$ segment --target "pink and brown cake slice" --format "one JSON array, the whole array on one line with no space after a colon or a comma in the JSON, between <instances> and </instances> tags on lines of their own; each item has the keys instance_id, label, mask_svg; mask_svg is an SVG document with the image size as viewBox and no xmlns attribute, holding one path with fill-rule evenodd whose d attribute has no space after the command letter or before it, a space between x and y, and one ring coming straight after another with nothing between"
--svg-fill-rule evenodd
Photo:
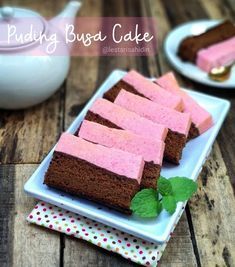
<instances>
[{"instance_id":1,"label":"pink and brown cake slice","mask_svg":"<svg viewBox=\"0 0 235 267\"><path fill-rule=\"evenodd\" d=\"M167 92L160 87L156 84L152 83L149 79L147 79L139 73L134 70L129 71L120 81L104 94L104 98L112 102L114 102L117 96L122 89L124 89L129 92L140 96L145 97L152 101L164 106L181 111L183 108L183 103L181 97Z\"/></svg>"},{"instance_id":2,"label":"pink and brown cake slice","mask_svg":"<svg viewBox=\"0 0 235 267\"><path fill-rule=\"evenodd\" d=\"M57 144L49 167L46 173L44 183L49 186L60 190L98 202L128 214L130 214L130 204L133 197L139 190L144 167L144 161L142 156L134 154L121 150L92 143L68 133L63 133Z\"/></svg>"},{"instance_id":3,"label":"pink and brown cake slice","mask_svg":"<svg viewBox=\"0 0 235 267\"><path fill-rule=\"evenodd\" d=\"M184 105L184 109L183 111L184 113L188 113L191 115L192 123L189 133L189 139L194 138L208 130L213 124L213 122L211 114L198 104L193 98L180 88L180 87L173 73L171 72L170 72L166 74L157 79L155 82L159 85L165 90L173 94L180 96L183 100Z\"/></svg>"},{"instance_id":4,"label":"pink and brown cake slice","mask_svg":"<svg viewBox=\"0 0 235 267\"><path fill-rule=\"evenodd\" d=\"M202 49L198 52L197 57L196 63L199 68L208 73L209 73L215 68L217 68L229 66L235 63L235 37L234 37L225 41L217 43L207 48Z\"/></svg>"},{"instance_id":5,"label":"pink and brown cake slice","mask_svg":"<svg viewBox=\"0 0 235 267\"><path fill-rule=\"evenodd\" d=\"M173 163L178 164L181 158L183 149L186 143L191 123L191 119L190 114L184 113L179 112L173 109L165 107L154 102L148 99L131 93L125 90L121 90L115 100L114 104L118 105L128 110L137 114L142 117L152 121L152 122L163 125L168 128L168 132L167 136L165 140L165 146L164 159L168 161Z\"/></svg>"},{"instance_id":6,"label":"pink and brown cake slice","mask_svg":"<svg viewBox=\"0 0 235 267\"><path fill-rule=\"evenodd\" d=\"M227 40L233 37L235 37L235 27L233 23L229 21L224 21L224 22L209 29L205 32L199 35L195 36L191 36L187 37L181 42L178 50L178 54L180 58L184 61L189 61L193 63L196 63L198 55L199 52L204 49L216 44Z\"/></svg>"},{"instance_id":7,"label":"pink and brown cake slice","mask_svg":"<svg viewBox=\"0 0 235 267\"><path fill-rule=\"evenodd\" d=\"M107 147L114 148L129 152L138 155L142 156L145 161L145 164L143 174L141 181L141 188L156 188L157 180L160 175L160 171L161 169L165 144L163 141L134 134L134 133L129 131L112 128L107 127L97 123L85 120L84 120L80 128L78 135L82 138L88 141L102 145Z\"/></svg>"}]
</instances>

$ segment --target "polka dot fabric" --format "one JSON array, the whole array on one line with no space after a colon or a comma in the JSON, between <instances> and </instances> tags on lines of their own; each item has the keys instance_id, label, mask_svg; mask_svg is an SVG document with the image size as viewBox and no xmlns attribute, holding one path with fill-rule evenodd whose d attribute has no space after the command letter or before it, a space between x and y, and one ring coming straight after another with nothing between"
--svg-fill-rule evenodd
<instances>
[{"instance_id":1,"label":"polka dot fabric","mask_svg":"<svg viewBox=\"0 0 235 267\"><path fill-rule=\"evenodd\" d=\"M40 201L34 208L27 218L27 221L50 229L58 231L77 238L85 240L105 249L119 254L125 258L132 261L145 266L157 266L161 256L167 244L157 245L143 240L105 225L89 219L80 215L67 211L55 206Z\"/></svg>"}]
</instances>

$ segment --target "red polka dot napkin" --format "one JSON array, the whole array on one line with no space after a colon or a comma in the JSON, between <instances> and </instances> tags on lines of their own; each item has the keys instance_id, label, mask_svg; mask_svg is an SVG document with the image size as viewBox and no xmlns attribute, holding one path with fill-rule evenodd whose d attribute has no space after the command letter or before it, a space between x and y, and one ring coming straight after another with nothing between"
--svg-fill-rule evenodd
<instances>
[{"instance_id":1,"label":"red polka dot napkin","mask_svg":"<svg viewBox=\"0 0 235 267\"><path fill-rule=\"evenodd\" d=\"M142 265L147 266L157 266L161 256L167 244L157 245L143 240L105 225L89 219L80 215L70 212L50 204L39 202L34 208L27 218L28 222L32 223L61 232L74 237L85 240L105 249L119 254L125 258Z\"/></svg>"}]
</instances>

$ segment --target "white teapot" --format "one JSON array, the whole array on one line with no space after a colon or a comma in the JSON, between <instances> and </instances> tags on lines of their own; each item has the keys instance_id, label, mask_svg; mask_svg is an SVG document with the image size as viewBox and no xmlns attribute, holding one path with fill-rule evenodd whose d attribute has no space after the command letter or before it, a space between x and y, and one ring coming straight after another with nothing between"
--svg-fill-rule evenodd
<instances>
[{"instance_id":1,"label":"white teapot","mask_svg":"<svg viewBox=\"0 0 235 267\"><path fill-rule=\"evenodd\" d=\"M68 73L70 64L70 48L66 43L64 34L65 34L63 19L68 23L73 24L77 13L81 5L79 1L70 1L63 11L56 17L48 21L37 13L31 10L13 7L4 7L0 8L0 96L0 108L7 109L19 109L26 108L39 103L45 100L53 94L61 85L65 79ZM52 53L53 43L45 38L52 35L55 32L60 51L56 53Z\"/></svg>"}]
</instances>

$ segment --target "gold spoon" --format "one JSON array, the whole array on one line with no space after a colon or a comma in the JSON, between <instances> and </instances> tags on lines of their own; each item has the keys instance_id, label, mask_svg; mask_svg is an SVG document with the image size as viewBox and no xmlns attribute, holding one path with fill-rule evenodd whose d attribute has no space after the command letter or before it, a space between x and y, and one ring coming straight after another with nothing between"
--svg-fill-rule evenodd
<instances>
[{"instance_id":1,"label":"gold spoon","mask_svg":"<svg viewBox=\"0 0 235 267\"><path fill-rule=\"evenodd\" d=\"M234 64L227 66L222 66L217 68L213 68L209 74L208 75L210 79L218 82L223 82L229 79L229 78L231 74L231 69L233 65Z\"/></svg>"}]
</instances>

